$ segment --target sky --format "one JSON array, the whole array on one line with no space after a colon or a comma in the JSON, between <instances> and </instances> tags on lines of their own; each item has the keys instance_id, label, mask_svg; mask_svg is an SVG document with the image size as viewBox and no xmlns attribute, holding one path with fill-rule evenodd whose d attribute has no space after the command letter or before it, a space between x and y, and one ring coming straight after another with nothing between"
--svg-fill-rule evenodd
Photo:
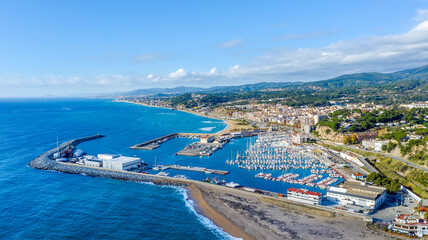
<instances>
[{"instance_id":1,"label":"sky","mask_svg":"<svg viewBox=\"0 0 428 240\"><path fill-rule=\"evenodd\" d=\"M185 1L148 0L98 1L0 0L0 97L75 96L89 94L118 92L145 88L187 86L205 87L225 85L237 85L260 82L285 82L322 80L345 74L364 72L390 72L427 65L428 61L428 0L366 0L262 1L249 0Z\"/></svg>"}]
</instances>

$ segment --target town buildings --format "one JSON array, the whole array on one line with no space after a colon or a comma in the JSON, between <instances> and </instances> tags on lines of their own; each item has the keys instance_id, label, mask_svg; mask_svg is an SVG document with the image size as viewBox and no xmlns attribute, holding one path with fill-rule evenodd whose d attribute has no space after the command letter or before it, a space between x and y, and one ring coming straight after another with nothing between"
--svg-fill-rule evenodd
<instances>
[{"instance_id":1,"label":"town buildings","mask_svg":"<svg viewBox=\"0 0 428 240\"><path fill-rule=\"evenodd\" d=\"M200 136L200 142L203 143L209 143L214 141L214 136L208 135L203 135L205 136Z\"/></svg>"}]
</instances>

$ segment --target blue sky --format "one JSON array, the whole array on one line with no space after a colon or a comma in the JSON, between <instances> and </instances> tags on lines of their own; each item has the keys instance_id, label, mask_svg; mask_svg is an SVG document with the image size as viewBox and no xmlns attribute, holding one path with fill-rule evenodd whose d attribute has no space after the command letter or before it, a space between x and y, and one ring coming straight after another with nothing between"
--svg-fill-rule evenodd
<instances>
[{"instance_id":1,"label":"blue sky","mask_svg":"<svg viewBox=\"0 0 428 240\"><path fill-rule=\"evenodd\" d=\"M428 1L390 1L361 0L357 1L243 1L86 1L14 1L0 1L0 97L24 97L112 92L155 87L235 85L265 81L309 81L325 79L343 74L370 71L389 72L428 64Z\"/></svg>"}]
</instances>

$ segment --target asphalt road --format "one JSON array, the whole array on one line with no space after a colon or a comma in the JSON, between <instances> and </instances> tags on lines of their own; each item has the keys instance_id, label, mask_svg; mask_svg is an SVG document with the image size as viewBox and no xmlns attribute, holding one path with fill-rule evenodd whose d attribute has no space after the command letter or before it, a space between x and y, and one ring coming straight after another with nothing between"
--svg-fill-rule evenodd
<instances>
[{"instance_id":1,"label":"asphalt road","mask_svg":"<svg viewBox=\"0 0 428 240\"><path fill-rule=\"evenodd\" d=\"M390 157L394 159L405 163L411 166L419 169L423 171L428 173L428 169L422 166L418 165L414 163L399 157L398 157L388 154L377 152L371 151L369 150L359 149L353 146L346 145L346 146L341 145L330 142L320 141L325 143L330 144L337 146L345 147L366 152L374 153L376 154L380 154L384 156Z\"/></svg>"}]
</instances>

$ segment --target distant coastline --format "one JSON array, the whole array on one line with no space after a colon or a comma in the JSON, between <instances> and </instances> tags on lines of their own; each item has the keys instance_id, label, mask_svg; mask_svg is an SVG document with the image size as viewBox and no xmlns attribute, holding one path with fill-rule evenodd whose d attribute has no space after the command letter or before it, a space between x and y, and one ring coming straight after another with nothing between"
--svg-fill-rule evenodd
<instances>
[{"instance_id":1,"label":"distant coastline","mask_svg":"<svg viewBox=\"0 0 428 240\"><path fill-rule=\"evenodd\" d=\"M220 134L228 132L233 124L231 121L218 117L213 116L209 115L202 114L195 112L187 110L181 109L177 109L159 106L146 104L144 103L136 102L125 100L119 100L115 99L117 100L113 100L113 102L121 102L135 104L144 106L148 107L161 108L173 110L187 113L199 116L206 118L218 120L223 121L226 125L227 126L223 129L217 132L216 133L216 134Z\"/></svg>"}]
</instances>

